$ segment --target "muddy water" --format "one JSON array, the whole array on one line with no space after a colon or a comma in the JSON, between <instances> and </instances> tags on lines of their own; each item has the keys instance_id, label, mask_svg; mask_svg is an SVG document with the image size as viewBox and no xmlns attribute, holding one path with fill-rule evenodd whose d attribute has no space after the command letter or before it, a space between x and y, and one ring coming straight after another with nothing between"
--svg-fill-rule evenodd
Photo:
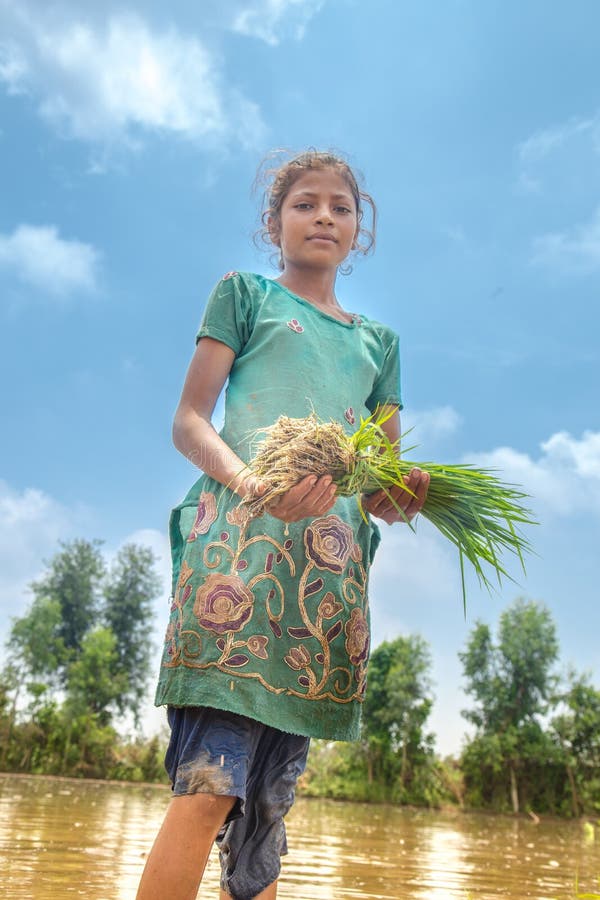
<instances>
[{"instance_id":1,"label":"muddy water","mask_svg":"<svg viewBox=\"0 0 600 900\"><path fill-rule=\"evenodd\" d=\"M579 823L522 820L460 813L444 814L321 801L299 800L287 819L291 854L286 858L279 897L297 900L455 900L485 900L495 898L550 900L576 900L575 879L579 877L579 894L600 897L600 828ZM163 816L169 797L169 789L39 778L0 776L0 897L12 900L57 900L79 896L94 900L133 900L146 853ZM218 862L212 858L201 895L207 898L218 898Z\"/></svg>"}]
</instances>

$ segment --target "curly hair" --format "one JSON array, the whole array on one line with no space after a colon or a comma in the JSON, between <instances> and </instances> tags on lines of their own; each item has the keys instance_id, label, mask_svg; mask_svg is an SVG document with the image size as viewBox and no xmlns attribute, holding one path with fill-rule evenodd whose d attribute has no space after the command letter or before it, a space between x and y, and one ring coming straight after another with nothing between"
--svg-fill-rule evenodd
<instances>
[{"instance_id":1,"label":"curly hair","mask_svg":"<svg viewBox=\"0 0 600 900\"><path fill-rule=\"evenodd\" d=\"M256 246L264 245L273 246L272 232L274 223L276 227L280 223L282 203L296 181L310 170L332 169L346 181L355 201L359 230L353 252L365 255L371 251L375 244L376 221L377 215L375 203L372 197L360 187L359 180L347 161L340 155L332 151L321 151L311 148L291 157L286 151L277 150L267 156L259 169L255 183L255 188L262 189L260 227L255 235ZM365 205L370 209L370 228L362 225ZM351 271L351 266L339 269L344 275ZM279 253L278 268L283 269L283 260ZM278 164L272 164L278 160Z\"/></svg>"}]
</instances>

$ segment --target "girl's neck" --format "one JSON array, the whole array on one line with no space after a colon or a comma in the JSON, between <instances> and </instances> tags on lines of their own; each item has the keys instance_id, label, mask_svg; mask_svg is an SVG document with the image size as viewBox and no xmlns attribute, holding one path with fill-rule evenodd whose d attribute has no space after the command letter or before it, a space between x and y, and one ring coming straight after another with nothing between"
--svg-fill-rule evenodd
<instances>
[{"instance_id":1,"label":"girl's neck","mask_svg":"<svg viewBox=\"0 0 600 900\"><path fill-rule=\"evenodd\" d=\"M328 269L316 270L296 269L292 267L286 266L281 274L276 280L293 293L302 297L320 308L329 309L342 309L335 296L335 282L336 272Z\"/></svg>"}]
</instances>

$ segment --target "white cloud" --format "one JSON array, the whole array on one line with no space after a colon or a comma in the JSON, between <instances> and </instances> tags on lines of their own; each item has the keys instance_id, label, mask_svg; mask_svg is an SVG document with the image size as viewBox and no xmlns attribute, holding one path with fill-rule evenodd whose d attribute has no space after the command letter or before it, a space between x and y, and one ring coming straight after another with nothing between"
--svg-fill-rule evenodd
<instances>
[{"instance_id":1,"label":"white cloud","mask_svg":"<svg viewBox=\"0 0 600 900\"><path fill-rule=\"evenodd\" d=\"M382 526L382 543L378 549L370 580L370 593L372 598L373 634L374 644L409 630L411 619L410 605L418 599L420 607L431 604L433 608L451 601L454 610L461 607L462 599L458 555L450 543L440 535L430 523L422 519L416 522L416 533L406 526Z\"/></svg>"},{"instance_id":2,"label":"white cloud","mask_svg":"<svg viewBox=\"0 0 600 900\"><path fill-rule=\"evenodd\" d=\"M577 516L584 512L600 514L600 432L585 431L579 440L566 432L557 432L541 445L541 456L537 459L508 447L502 447L486 454L476 454L469 456L469 461L476 465L496 469L502 480L521 485L531 497L537 513L543 512L544 521L549 516Z\"/></svg>"},{"instance_id":3,"label":"white cloud","mask_svg":"<svg viewBox=\"0 0 600 900\"><path fill-rule=\"evenodd\" d=\"M252 4L245 4L235 16L232 25L233 30L241 34L258 38L273 46L278 44L282 38L290 36L298 40L303 38L309 21L322 7L326 0L258 0Z\"/></svg>"},{"instance_id":4,"label":"white cloud","mask_svg":"<svg viewBox=\"0 0 600 900\"><path fill-rule=\"evenodd\" d=\"M525 192L541 194L547 186L554 194L563 189L569 197L577 190L589 193L590 177L597 169L597 158L600 153L600 110L589 117L573 117L564 122L537 131L517 146L517 158L519 171L518 180L519 187Z\"/></svg>"},{"instance_id":5,"label":"white cloud","mask_svg":"<svg viewBox=\"0 0 600 900\"><path fill-rule=\"evenodd\" d=\"M0 44L0 81L6 83L9 94L17 94L21 92L26 79L28 68L25 58L19 48L9 43Z\"/></svg>"},{"instance_id":6,"label":"white cloud","mask_svg":"<svg viewBox=\"0 0 600 900\"><path fill-rule=\"evenodd\" d=\"M93 246L76 240L66 240L60 237L56 226L36 226L21 224L12 234L6 235L0 234L0 267L12 271L22 280L45 292L61 295L66 295L78 291L93 291L96 285L100 254Z\"/></svg>"},{"instance_id":7,"label":"white cloud","mask_svg":"<svg viewBox=\"0 0 600 900\"><path fill-rule=\"evenodd\" d=\"M557 432L546 442L542 446L543 451L558 464L572 468L577 476L583 479L592 478L600 484L600 432L585 431L583 437L580 441L575 439L567 432Z\"/></svg>"},{"instance_id":8,"label":"white cloud","mask_svg":"<svg viewBox=\"0 0 600 900\"><path fill-rule=\"evenodd\" d=\"M0 647L4 642L9 627L10 617L22 615L28 602L28 585L37 578L43 569L43 561L51 556L58 548L58 541L70 539L77 524L83 522L84 514L81 510L69 510L43 491L31 487L19 492L0 479Z\"/></svg>"},{"instance_id":9,"label":"white cloud","mask_svg":"<svg viewBox=\"0 0 600 900\"><path fill-rule=\"evenodd\" d=\"M587 274L600 269L600 208L598 208L590 221L563 232L552 232L536 237L533 242L532 262L536 265L541 265L567 273L582 274Z\"/></svg>"},{"instance_id":10,"label":"white cloud","mask_svg":"<svg viewBox=\"0 0 600 900\"><path fill-rule=\"evenodd\" d=\"M103 24L90 24L78 10L71 13L72 18L58 23L56 15L9 1L5 7L5 33L10 33L10 43L3 42L0 52L0 77L11 91L26 91L37 98L41 115L68 136L111 144L121 143L134 147L145 133L173 134L198 142L221 141L233 137L246 144L250 135L261 134L263 127L258 107L238 92L222 85L218 64L198 38L183 35L173 28L160 32L152 31L139 15L112 14Z\"/></svg>"},{"instance_id":11,"label":"white cloud","mask_svg":"<svg viewBox=\"0 0 600 900\"><path fill-rule=\"evenodd\" d=\"M521 162L526 165L537 163L571 142L583 136L592 135L597 148L600 137L600 113L586 119L575 117L561 124L540 130L518 145L518 155Z\"/></svg>"},{"instance_id":12,"label":"white cloud","mask_svg":"<svg viewBox=\"0 0 600 900\"><path fill-rule=\"evenodd\" d=\"M403 433L409 432L403 442L405 446L415 445L415 454L418 447L433 442L456 432L462 423L462 417L449 405L421 411L413 411L402 415L402 429Z\"/></svg>"}]
</instances>

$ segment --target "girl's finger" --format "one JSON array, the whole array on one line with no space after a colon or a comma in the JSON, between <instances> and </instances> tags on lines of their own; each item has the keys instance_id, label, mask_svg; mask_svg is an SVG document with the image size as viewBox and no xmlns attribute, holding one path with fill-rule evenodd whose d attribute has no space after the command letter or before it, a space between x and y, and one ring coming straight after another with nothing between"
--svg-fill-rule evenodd
<instances>
[{"instance_id":1,"label":"girl's finger","mask_svg":"<svg viewBox=\"0 0 600 900\"><path fill-rule=\"evenodd\" d=\"M284 494L279 497L276 502L269 510L271 513L274 509L279 513L294 513L299 508L304 506L314 487L317 480L315 476L306 476L292 488Z\"/></svg>"},{"instance_id":2,"label":"girl's finger","mask_svg":"<svg viewBox=\"0 0 600 900\"><path fill-rule=\"evenodd\" d=\"M323 515L330 510L335 503L336 499L336 488L330 480L322 485L318 483L312 491L304 499L302 503L298 508L298 513L302 512L302 517L311 516L319 516Z\"/></svg>"},{"instance_id":3,"label":"girl's finger","mask_svg":"<svg viewBox=\"0 0 600 900\"><path fill-rule=\"evenodd\" d=\"M310 503L319 504L331 495L332 489L335 493L335 485L332 485L332 479L329 475L320 477L306 498L307 502Z\"/></svg>"},{"instance_id":4,"label":"girl's finger","mask_svg":"<svg viewBox=\"0 0 600 900\"><path fill-rule=\"evenodd\" d=\"M381 509L387 506L390 502L388 494L382 488L373 495L376 507Z\"/></svg>"},{"instance_id":5,"label":"girl's finger","mask_svg":"<svg viewBox=\"0 0 600 900\"><path fill-rule=\"evenodd\" d=\"M309 496L317 483L317 476L306 476L292 488L282 497L289 498L292 503L295 504L302 502L305 498Z\"/></svg>"},{"instance_id":6,"label":"girl's finger","mask_svg":"<svg viewBox=\"0 0 600 900\"><path fill-rule=\"evenodd\" d=\"M399 512L400 510L405 511L409 508L412 500L412 494L400 486L393 486L389 492L389 496L383 491L384 502L382 505L383 508ZM407 485L411 491L413 488Z\"/></svg>"},{"instance_id":7,"label":"girl's finger","mask_svg":"<svg viewBox=\"0 0 600 900\"><path fill-rule=\"evenodd\" d=\"M335 504L337 498L334 489L333 493L330 491L322 495L317 507L315 509L315 515L323 515L329 511Z\"/></svg>"},{"instance_id":8,"label":"girl's finger","mask_svg":"<svg viewBox=\"0 0 600 900\"><path fill-rule=\"evenodd\" d=\"M418 480L414 487L414 496L411 498L406 510L407 515L412 518L420 512L424 504L427 494L430 477L428 473L415 470L419 472Z\"/></svg>"},{"instance_id":9,"label":"girl's finger","mask_svg":"<svg viewBox=\"0 0 600 900\"><path fill-rule=\"evenodd\" d=\"M307 476L283 495L274 503L268 507L268 511L273 515L286 521L295 521L312 516L320 515L329 510L335 501L336 488L332 481L331 476L327 475L320 478L313 476Z\"/></svg>"}]
</instances>

